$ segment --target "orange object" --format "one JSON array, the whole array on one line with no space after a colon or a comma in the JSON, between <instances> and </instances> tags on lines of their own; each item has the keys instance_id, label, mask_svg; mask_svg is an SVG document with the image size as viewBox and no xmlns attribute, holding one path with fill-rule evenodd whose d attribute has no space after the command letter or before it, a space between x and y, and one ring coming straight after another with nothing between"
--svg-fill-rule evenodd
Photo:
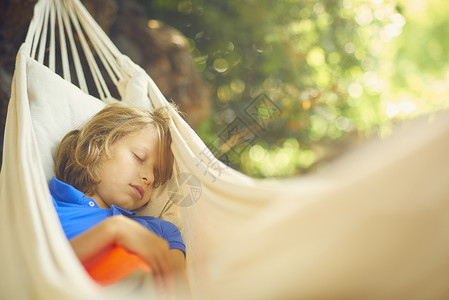
<instances>
[{"instance_id":1,"label":"orange object","mask_svg":"<svg viewBox=\"0 0 449 300\"><path fill-rule=\"evenodd\" d=\"M82 263L89 275L99 284L103 286L107 286L120 281L134 272L139 269L147 272L151 269L148 263L139 256L128 251L124 248L120 246L114 246L83 262Z\"/></svg>"}]
</instances>

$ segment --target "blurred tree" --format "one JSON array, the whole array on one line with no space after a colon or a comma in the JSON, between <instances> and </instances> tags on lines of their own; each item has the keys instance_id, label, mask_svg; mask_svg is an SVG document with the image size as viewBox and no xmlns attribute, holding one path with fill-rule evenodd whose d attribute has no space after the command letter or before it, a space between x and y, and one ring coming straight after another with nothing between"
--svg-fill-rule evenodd
<instances>
[{"instance_id":1,"label":"blurred tree","mask_svg":"<svg viewBox=\"0 0 449 300\"><path fill-rule=\"evenodd\" d=\"M213 88L215 110L210 118L203 123L197 131L218 156L233 167L253 176L286 176L314 170L322 163L337 155L348 140L377 133L384 134L389 130L390 122L380 101L381 81L376 72L381 62L383 45L395 38L405 24L401 11L400 3L369 0L276 1L262 0L256 1L152 0L146 1L149 15L171 24L184 33L188 38L196 69L201 72Z\"/></svg>"},{"instance_id":2,"label":"blurred tree","mask_svg":"<svg viewBox=\"0 0 449 300\"><path fill-rule=\"evenodd\" d=\"M449 31L449 8L445 0L431 0L427 1L401 1L404 5L402 10L406 23L402 31L389 46L385 48L385 60L389 63L384 63L380 71L390 86L389 90L382 94L382 102L386 112L390 118L412 117L424 113L429 114L448 107L449 89L449 42L447 38Z\"/></svg>"},{"instance_id":3,"label":"blurred tree","mask_svg":"<svg viewBox=\"0 0 449 300\"><path fill-rule=\"evenodd\" d=\"M213 112L196 130L212 151L228 165L255 177L280 177L315 171L324 163L336 156L349 144L376 134L382 137L388 135L396 121L448 107L446 99L449 95L448 50L449 7L444 0L296 0L244 0L134 0L147 8L147 16L128 1L117 0L119 11L108 18L101 4L113 0L97 0L96 19L102 24L107 24L114 42L147 70L161 88L187 112L186 118L192 124L198 124L211 108L202 100L208 92L196 91L195 82L201 82L197 74L183 71L190 62L187 50L193 58L193 67L209 84L213 100ZM152 35L156 31L170 33L164 37ZM190 103L191 108L200 108L189 111L184 103ZM164 23L175 27L178 31L166 28ZM114 25L115 17L123 20ZM177 55L179 49L185 52L181 55ZM154 57L152 51L159 52Z\"/></svg>"}]
</instances>

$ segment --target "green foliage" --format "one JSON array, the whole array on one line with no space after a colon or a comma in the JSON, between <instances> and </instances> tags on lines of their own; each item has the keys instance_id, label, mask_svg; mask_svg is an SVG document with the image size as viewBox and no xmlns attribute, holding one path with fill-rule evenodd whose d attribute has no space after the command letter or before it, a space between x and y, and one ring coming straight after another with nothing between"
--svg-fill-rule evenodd
<instances>
[{"instance_id":1,"label":"green foliage","mask_svg":"<svg viewBox=\"0 0 449 300\"><path fill-rule=\"evenodd\" d=\"M391 131L391 125L396 119L428 112L445 107L448 84L445 73L449 67L448 17L449 7L441 0L413 1L414 5L422 4L420 8L412 7L408 2L373 0L300 0L296 1L248 0L244 1L200 0L155 0L146 2L151 18L162 20L177 28L187 36L194 61L194 66L214 89L214 113L196 130L216 155L235 168L255 177L283 177L313 170L332 155L339 146L353 136L385 135Z\"/></svg>"}]
</instances>

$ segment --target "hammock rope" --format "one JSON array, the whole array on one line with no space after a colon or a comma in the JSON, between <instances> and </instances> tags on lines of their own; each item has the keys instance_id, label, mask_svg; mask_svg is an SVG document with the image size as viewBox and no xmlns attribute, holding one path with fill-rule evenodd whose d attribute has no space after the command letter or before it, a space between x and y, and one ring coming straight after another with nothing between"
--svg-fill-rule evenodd
<instances>
[{"instance_id":1,"label":"hammock rope","mask_svg":"<svg viewBox=\"0 0 449 300\"><path fill-rule=\"evenodd\" d=\"M71 78L70 65L74 66L78 85L85 93L89 93L85 75L88 70L91 75L99 98L103 100L112 98L111 94L95 56L97 56L104 70L112 82L116 86L125 76L118 62L122 55L89 14L79 1L65 1L43 0L36 4L34 13L35 17L30 24L25 43L31 46L30 57L34 57L42 64L48 63L48 67L55 72L57 63L62 65L63 78L69 82L74 83ZM80 48L87 62L87 69L83 69L81 59L75 38L75 34L78 39ZM60 50L60 61L56 62L56 44ZM69 60L67 41L69 42L72 61ZM60 34L56 39L56 26ZM48 34L50 37L48 42Z\"/></svg>"}]
</instances>

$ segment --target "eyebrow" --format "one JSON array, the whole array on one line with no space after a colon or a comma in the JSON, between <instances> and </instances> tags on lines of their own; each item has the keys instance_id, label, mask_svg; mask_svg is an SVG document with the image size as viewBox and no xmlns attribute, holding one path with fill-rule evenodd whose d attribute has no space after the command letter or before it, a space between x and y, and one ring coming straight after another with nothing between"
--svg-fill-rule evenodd
<instances>
[{"instance_id":1,"label":"eyebrow","mask_svg":"<svg viewBox=\"0 0 449 300\"><path fill-rule=\"evenodd\" d=\"M149 148L145 146L140 146L137 148L139 148L147 152L150 152L150 148Z\"/></svg>"},{"instance_id":2,"label":"eyebrow","mask_svg":"<svg viewBox=\"0 0 449 300\"><path fill-rule=\"evenodd\" d=\"M150 148L144 145L137 145L133 147L135 148L134 149L138 150L142 150L148 153L150 152Z\"/></svg>"}]
</instances>

